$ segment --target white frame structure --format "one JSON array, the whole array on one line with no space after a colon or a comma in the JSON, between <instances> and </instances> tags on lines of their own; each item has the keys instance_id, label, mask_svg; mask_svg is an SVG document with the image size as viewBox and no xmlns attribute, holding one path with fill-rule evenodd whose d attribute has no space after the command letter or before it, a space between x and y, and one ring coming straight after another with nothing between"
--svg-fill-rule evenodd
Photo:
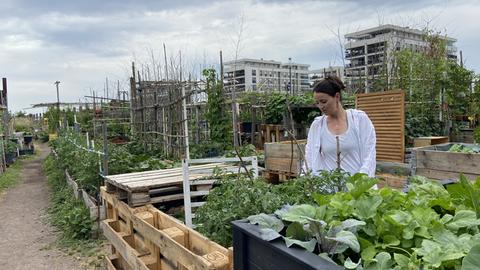
<instances>
[{"instance_id":1,"label":"white frame structure","mask_svg":"<svg viewBox=\"0 0 480 270\"><path fill-rule=\"evenodd\" d=\"M253 169L253 177L254 179L258 178L259 174L258 169L258 161L257 156L250 156L248 157L243 157L240 159L239 157L227 158L219 158L197 159L182 159L183 179L183 187L185 218L185 223L189 228L193 228L192 217L193 219L192 211L192 207L196 207L201 206L204 202L191 203L191 194L190 187L191 183L189 171L189 164L202 164L213 163L236 162L250 162ZM211 180L198 180L195 182L201 182L201 184L212 184L217 180L213 179ZM204 195L208 195L209 191L196 191L199 192L204 192Z\"/></svg>"}]
</instances>

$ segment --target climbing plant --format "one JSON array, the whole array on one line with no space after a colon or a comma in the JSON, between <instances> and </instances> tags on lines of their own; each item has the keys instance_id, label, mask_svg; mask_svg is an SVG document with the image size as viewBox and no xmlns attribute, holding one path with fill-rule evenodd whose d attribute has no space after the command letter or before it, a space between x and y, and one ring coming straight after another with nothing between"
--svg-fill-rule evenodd
<instances>
[{"instance_id":1,"label":"climbing plant","mask_svg":"<svg viewBox=\"0 0 480 270\"><path fill-rule=\"evenodd\" d=\"M230 118L230 115L227 110L228 106L227 105L222 83L217 78L215 69L203 69L203 75L206 79L206 90L208 98L207 105L207 111L205 115L210 127L210 139L212 143L220 144L225 147L230 144L232 136L232 130Z\"/></svg>"}]
</instances>

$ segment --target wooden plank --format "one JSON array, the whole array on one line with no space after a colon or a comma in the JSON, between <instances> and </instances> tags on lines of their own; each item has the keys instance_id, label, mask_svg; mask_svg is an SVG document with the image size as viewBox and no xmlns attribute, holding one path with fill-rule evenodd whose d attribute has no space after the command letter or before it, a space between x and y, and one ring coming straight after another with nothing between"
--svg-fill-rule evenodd
<instances>
[{"instance_id":1,"label":"wooden plank","mask_svg":"<svg viewBox=\"0 0 480 270\"><path fill-rule=\"evenodd\" d=\"M181 264L185 266L192 266L196 269L211 269L212 265L210 262L203 258L194 254L189 250L183 246L179 244L166 233L162 231L157 229L151 225L138 218L139 217L132 216L132 221L134 225L135 229L143 235L148 235L150 240L156 245L158 246L163 256L171 261L176 261Z\"/></svg>"},{"instance_id":2,"label":"wooden plank","mask_svg":"<svg viewBox=\"0 0 480 270\"><path fill-rule=\"evenodd\" d=\"M292 159L280 158L269 158L265 160L265 168L268 170L287 172L299 173L300 168L300 164L299 160L295 159L291 160Z\"/></svg>"},{"instance_id":3,"label":"wooden plank","mask_svg":"<svg viewBox=\"0 0 480 270\"><path fill-rule=\"evenodd\" d=\"M459 179L460 173L456 172L437 170L422 168L417 168L416 171L416 175L418 175L426 177L430 179L438 180L453 179ZM479 176L480 178L480 174L465 174L464 172L464 176L473 181L475 181Z\"/></svg>"},{"instance_id":4,"label":"wooden plank","mask_svg":"<svg viewBox=\"0 0 480 270\"><path fill-rule=\"evenodd\" d=\"M444 171L457 172L461 172L471 174L480 174L480 154L455 153L443 151L417 150L416 155L417 164L417 168L423 168Z\"/></svg>"},{"instance_id":5,"label":"wooden plank","mask_svg":"<svg viewBox=\"0 0 480 270\"><path fill-rule=\"evenodd\" d=\"M118 180L124 178L135 178L144 176L155 175L167 174L171 172L175 172L182 171L182 167L176 167L178 168L166 169L156 170L140 172L127 173L123 174L111 175L106 176L105 178L109 180ZM214 167L216 166L223 165L220 163L216 164L208 164L191 166L191 170L195 170Z\"/></svg>"},{"instance_id":6,"label":"wooden plank","mask_svg":"<svg viewBox=\"0 0 480 270\"><path fill-rule=\"evenodd\" d=\"M114 246L117 251L127 262L133 269L145 270L149 270L148 268L142 260L138 258L139 254L136 250L129 246L127 242L123 239L124 235L118 233L111 227L109 223L116 221L110 220L105 220L101 222L104 235L110 242Z\"/></svg>"},{"instance_id":7,"label":"wooden plank","mask_svg":"<svg viewBox=\"0 0 480 270\"><path fill-rule=\"evenodd\" d=\"M272 158L290 158L292 155L292 144L290 143L287 144L283 143L265 143L264 147L265 159ZM299 145L293 144L293 157L295 158L302 157L302 154L299 153L298 146L302 149L303 155L305 152L305 144L301 144Z\"/></svg>"}]
</instances>

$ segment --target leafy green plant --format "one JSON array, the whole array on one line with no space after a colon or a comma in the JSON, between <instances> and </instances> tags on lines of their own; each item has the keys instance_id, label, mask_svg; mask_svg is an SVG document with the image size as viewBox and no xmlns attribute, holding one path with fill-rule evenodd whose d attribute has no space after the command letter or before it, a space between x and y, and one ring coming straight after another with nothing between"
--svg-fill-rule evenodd
<instances>
[{"instance_id":1,"label":"leafy green plant","mask_svg":"<svg viewBox=\"0 0 480 270\"><path fill-rule=\"evenodd\" d=\"M304 176L290 182L280 185L273 185L267 184L263 179L251 180L243 174L239 176L220 174L218 175L221 179L209 195L205 204L197 210L196 214L195 223L197 226L197 230L211 239L227 247L232 245L231 221L242 219L255 214L262 213L270 213L287 203L291 204L300 203L313 203L315 199L311 196L315 193L330 193L339 189L343 189L346 182L347 174L340 172L332 174L325 172L318 176Z\"/></svg>"},{"instance_id":2,"label":"leafy green plant","mask_svg":"<svg viewBox=\"0 0 480 270\"><path fill-rule=\"evenodd\" d=\"M294 244L329 258L348 269L479 269L479 263L474 257L478 252L477 244L480 239L480 220L477 216L478 187L480 180L472 185L464 178L459 185L448 191L441 185L421 177L412 178L409 193L403 193L389 188L377 189L370 188L378 181L356 173L346 181L348 190L330 194L313 194L317 205L302 205L288 206L275 212L286 229L282 229L278 220L263 221L257 216L250 221L261 225L269 239L279 238L279 231L287 245ZM466 263L463 268L462 261Z\"/></svg>"},{"instance_id":3,"label":"leafy green plant","mask_svg":"<svg viewBox=\"0 0 480 270\"><path fill-rule=\"evenodd\" d=\"M51 156L44 162L44 167L47 174L48 181L54 191L51 200L51 204L48 210L51 222L61 230L64 238L69 239L86 239L90 238L92 227L94 223L87 208L82 204L84 203L74 197L70 188L66 183L65 177L62 170L58 165L58 161Z\"/></svg>"},{"instance_id":4,"label":"leafy green plant","mask_svg":"<svg viewBox=\"0 0 480 270\"><path fill-rule=\"evenodd\" d=\"M465 145L458 144L454 144L449 148L448 152L463 153L467 153L471 154L476 153L480 153L480 147L472 147Z\"/></svg>"},{"instance_id":5,"label":"leafy green plant","mask_svg":"<svg viewBox=\"0 0 480 270\"><path fill-rule=\"evenodd\" d=\"M478 144L480 144L480 125L478 128L477 126L474 130L474 135L473 133L475 143Z\"/></svg>"},{"instance_id":6,"label":"leafy green plant","mask_svg":"<svg viewBox=\"0 0 480 270\"><path fill-rule=\"evenodd\" d=\"M5 152L8 153L15 153L17 151L18 145L18 144L9 140L5 140L7 141L4 141L5 147Z\"/></svg>"},{"instance_id":7,"label":"leafy green plant","mask_svg":"<svg viewBox=\"0 0 480 270\"><path fill-rule=\"evenodd\" d=\"M208 96L206 118L210 126L210 141L223 145L225 148L231 141L231 137L233 136L231 127L229 114L226 109L227 107L222 83L216 78L216 73L214 69L204 69L203 74L207 79L206 91Z\"/></svg>"}]
</instances>

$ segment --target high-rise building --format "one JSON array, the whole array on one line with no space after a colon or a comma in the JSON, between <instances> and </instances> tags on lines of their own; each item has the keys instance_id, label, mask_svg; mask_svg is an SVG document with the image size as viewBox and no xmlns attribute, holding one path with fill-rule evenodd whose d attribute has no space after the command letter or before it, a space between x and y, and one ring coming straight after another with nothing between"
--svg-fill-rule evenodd
<instances>
[{"instance_id":1,"label":"high-rise building","mask_svg":"<svg viewBox=\"0 0 480 270\"><path fill-rule=\"evenodd\" d=\"M394 52L407 48L416 51L421 51L428 47L428 43L425 38L427 36L425 31L387 24L345 35L347 42L345 45L345 57L348 62L345 67L345 72L347 83L353 91L369 92L372 81L381 74L391 75L394 63ZM456 53L458 51L454 45L456 39L445 36L439 36L445 41L447 53L446 57L450 59L457 59Z\"/></svg>"},{"instance_id":2,"label":"high-rise building","mask_svg":"<svg viewBox=\"0 0 480 270\"><path fill-rule=\"evenodd\" d=\"M225 65L224 76L225 88L228 92L232 91L234 86L236 92L251 91L256 91L261 92L277 90L278 91L288 91L292 94L310 90L308 74L309 65L291 62L283 63L271 60L243 59L226 62Z\"/></svg>"},{"instance_id":3,"label":"high-rise building","mask_svg":"<svg viewBox=\"0 0 480 270\"><path fill-rule=\"evenodd\" d=\"M313 86L313 84L317 81L321 80L328 76L335 76L339 78L340 80L344 81L344 75L345 71L343 66L331 66L327 68L322 68L309 71L309 75L310 85Z\"/></svg>"}]
</instances>

